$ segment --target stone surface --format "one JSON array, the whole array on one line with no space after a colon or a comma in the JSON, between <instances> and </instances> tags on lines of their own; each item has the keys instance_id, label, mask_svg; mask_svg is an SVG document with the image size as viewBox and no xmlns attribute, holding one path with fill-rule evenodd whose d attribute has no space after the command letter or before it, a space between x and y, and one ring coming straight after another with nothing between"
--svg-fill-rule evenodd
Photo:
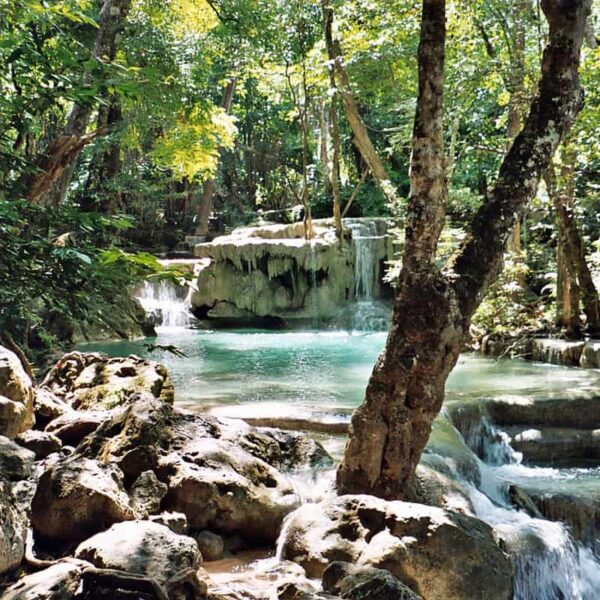
<instances>
[{"instance_id":1,"label":"stone surface","mask_svg":"<svg viewBox=\"0 0 600 600\"><path fill-rule=\"evenodd\" d=\"M33 405L33 389L31 380L25 371L19 359L15 354L0 345L0 434L13 438L33 425L34 420Z\"/></svg>"},{"instance_id":2,"label":"stone surface","mask_svg":"<svg viewBox=\"0 0 600 600\"><path fill-rule=\"evenodd\" d=\"M36 535L56 541L71 542L78 542L98 531L105 529L113 523L133 519L135 514L123 486L123 475L116 466L99 462L76 455L62 458L45 471L40 478L32 503L31 521Z\"/></svg>"},{"instance_id":3,"label":"stone surface","mask_svg":"<svg viewBox=\"0 0 600 600\"><path fill-rule=\"evenodd\" d=\"M162 364L134 356L123 358L110 358L104 354L73 352L62 357L49 372L40 386L50 391L66 401L74 408L80 410L107 410L126 404L129 398L136 393L145 392L172 404L174 397L174 389L167 370Z\"/></svg>"},{"instance_id":4,"label":"stone surface","mask_svg":"<svg viewBox=\"0 0 600 600\"><path fill-rule=\"evenodd\" d=\"M214 561L219 560L223 557L224 549L224 542L222 537L209 531L200 531L193 536L197 543L204 561Z\"/></svg>"},{"instance_id":5,"label":"stone surface","mask_svg":"<svg viewBox=\"0 0 600 600\"><path fill-rule=\"evenodd\" d=\"M255 323L262 319L272 319L280 322L334 318L338 315L340 308L355 297L356 285L355 270L357 246L353 241L351 229L346 230L347 243L340 248L331 220L314 220L315 237L309 241L305 240L303 223L235 229L230 235L219 237L209 243L198 244L195 248L195 256L211 262L197 270L198 280L197 291L190 296L194 312L200 319L217 320L227 323ZM373 297L381 295L381 264L392 256L391 243L386 235L387 227L385 220L365 220L373 263ZM353 220L354 230L361 224Z\"/></svg>"},{"instance_id":6,"label":"stone surface","mask_svg":"<svg viewBox=\"0 0 600 600\"><path fill-rule=\"evenodd\" d=\"M17 481L25 479L31 476L33 464L35 457L34 453L9 439L0 435L0 478L10 481Z\"/></svg>"},{"instance_id":7,"label":"stone surface","mask_svg":"<svg viewBox=\"0 0 600 600\"><path fill-rule=\"evenodd\" d=\"M28 524L25 511L21 506L15 494L13 494L12 484L0 477L0 574L13 570L20 564L24 556L26 539Z\"/></svg>"},{"instance_id":8,"label":"stone surface","mask_svg":"<svg viewBox=\"0 0 600 600\"><path fill-rule=\"evenodd\" d=\"M589 340L585 345L582 353L580 359L580 366L586 368L593 368L597 369L600 368L600 340Z\"/></svg>"},{"instance_id":9,"label":"stone surface","mask_svg":"<svg viewBox=\"0 0 600 600\"><path fill-rule=\"evenodd\" d=\"M452 598L458 600L511 599L513 587L513 568L509 557L498 547L490 526L475 518L421 505L401 502L388 502L368 496L343 496L314 505L305 505L289 516L284 529L283 556L302 565L310 577L321 576L329 563L339 560L353 563L359 566L380 568L388 571L418 594L432 600Z\"/></svg>"},{"instance_id":10,"label":"stone surface","mask_svg":"<svg viewBox=\"0 0 600 600\"><path fill-rule=\"evenodd\" d=\"M506 431L511 436L511 446L523 455L523 459L527 462L560 465L572 465L583 464L589 461L600 461L600 429L590 430L555 427L527 428L521 427L507 427Z\"/></svg>"},{"instance_id":11,"label":"stone surface","mask_svg":"<svg viewBox=\"0 0 600 600\"><path fill-rule=\"evenodd\" d=\"M132 521L115 524L106 531L99 533L83 542L76 548L75 557L85 560L100 568L116 569L152 578L169 593L172 598L200 597L201 590L206 592L206 585L198 579L197 573L202 559L195 541L191 538L174 533L165 526L147 521ZM174 585L174 580L184 572L190 572L179 584ZM194 590L198 592L196 596L185 596L186 589L190 592Z\"/></svg>"},{"instance_id":12,"label":"stone surface","mask_svg":"<svg viewBox=\"0 0 600 600\"><path fill-rule=\"evenodd\" d=\"M36 460L40 460L45 458L52 453L60 450L62 446L62 442L58 437L51 433L37 430L29 430L20 434L16 439L19 445L34 453Z\"/></svg>"},{"instance_id":13,"label":"stone surface","mask_svg":"<svg viewBox=\"0 0 600 600\"><path fill-rule=\"evenodd\" d=\"M538 338L534 338L531 344L531 360L560 365L575 366L579 365L582 354L585 346L585 342L560 340L561 339Z\"/></svg>"},{"instance_id":14,"label":"stone surface","mask_svg":"<svg viewBox=\"0 0 600 600\"><path fill-rule=\"evenodd\" d=\"M325 571L323 577L323 590L345 600L422 600L421 597L385 570L366 567L356 567L349 563L339 562L333 562Z\"/></svg>"},{"instance_id":15,"label":"stone surface","mask_svg":"<svg viewBox=\"0 0 600 600\"><path fill-rule=\"evenodd\" d=\"M46 427L46 432L53 434L65 445L76 446L89 434L93 432L104 422L110 417L110 411L74 411L64 414L51 421Z\"/></svg>"},{"instance_id":16,"label":"stone surface","mask_svg":"<svg viewBox=\"0 0 600 600\"><path fill-rule=\"evenodd\" d=\"M158 480L154 472L150 470L142 472L133 484L129 492L132 506L136 514L145 518L152 514L159 512L162 499L166 494L168 489L166 485Z\"/></svg>"},{"instance_id":17,"label":"stone surface","mask_svg":"<svg viewBox=\"0 0 600 600\"><path fill-rule=\"evenodd\" d=\"M80 584L83 565L75 561L62 561L41 571L25 576L6 590L2 596L3 600L72 600Z\"/></svg>"},{"instance_id":18,"label":"stone surface","mask_svg":"<svg viewBox=\"0 0 600 600\"><path fill-rule=\"evenodd\" d=\"M143 471L153 470L161 481L169 487L160 509L184 513L192 530L209 530L219 533L240 533L257 543L265 541L272 543L276 540L283 517L300 503L290 480L279 469L311 465L327 456L322 447L314 442L302 441L298 434L283 434L255 429L241 422L194 414L179 410L148 395L138 395L123 410L117 411L79 446L78 454L117 464L125 475L127 485L133 483Z\"/></svg>"},{"instance_id":19,"label":"stone surface","mask_svg":"<svg viewBox=\"0 0 600 600\"><path fill-rule=\"evenodd\" d=\"M180 534L185 534L188 530L187 519L184 513L170 512L166 511L156 515L150 515L148 519L153 522L166 526L175 533Z\"/></svg>"}]
</instances>

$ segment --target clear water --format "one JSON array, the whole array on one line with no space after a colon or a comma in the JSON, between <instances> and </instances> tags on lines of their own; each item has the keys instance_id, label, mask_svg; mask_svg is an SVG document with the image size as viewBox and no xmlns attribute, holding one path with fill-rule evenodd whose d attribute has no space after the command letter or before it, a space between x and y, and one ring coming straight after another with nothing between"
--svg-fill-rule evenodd
<instances>
[{"instance_id":1,"label":"clear water","mask_svg":"<svg viewBox=\"0 0 600 600\"><path fill-rule=\"evenodd\" d=\"M177 402L186 407L228 416L288 416L330 418L333 414L345 417L360 403L372 368L385 343L386 334L339 331L207 331L181 329L162 331L156 343L177 346L188 358L178 358L164 351L148 353L146 341L105 343L82 346L83 350L102 351L115 356L134 354L148 356L167 365L175 382ZM531 517L507 503L505 492L508 483L518 483L550 490L578 491L597 498L600 491L600 469L547 469L526 467L513 460L505 464L481 464L482 484L479 489L463 481L479 517L499 531L515 558L517 577L515 596L517 600L591 599L600 598L600 565L589 548L576 545L564 525ZM548 397L576 395L583 390L600 392L600 371L578 369L515 361L496 361L464 355L447 382L447 402L473 402L479 398L499 395ZM306 472L297 479L298 494L308 503L333 493L333 473ZM343 438L325 438L329 450L339 457L343 447ZM443 414L437 427L441 437L444 423L450 427Z\"/></svg>"},{"instance_id":2,"label":"clear water","mask_svg":"<svg viewBox=\"0 0 600 600\"><path fill-rule=\"evenodd\" d=\"M178 358L166 352L156 350L150 357L167 365L173 377L179 402L203 410L212 406L276 403L281 411L332 409L346 412L360 404L373 366L385 343L386 334L339 331L264 331L242 330L212 331L180 329L160 332L157 344L178 346L189 358ZM448 381L447 390L448 402L461 401L467 398L505 394L542 394L546 395L575 393L583 389L597 388L600 394L600 371L595 371L508 360L500 361L463 355ZM145 347L146 341L91 344L80 348L121 356L132 354L150 356Z\"/></svg>"}]
</instances>

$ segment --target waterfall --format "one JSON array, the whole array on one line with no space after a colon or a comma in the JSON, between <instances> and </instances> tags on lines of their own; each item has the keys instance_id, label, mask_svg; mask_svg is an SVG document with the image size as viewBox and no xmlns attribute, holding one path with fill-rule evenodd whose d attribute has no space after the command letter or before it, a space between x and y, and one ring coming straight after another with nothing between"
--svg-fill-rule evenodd
<instances>
[{"instance_id":1,"label":"waterfall","mask_svg":"<svg viewBox=\"0 0 600 600\"><path fill-rule=\"evenodd\" d=\"M153 282L145 281L136 297L149 317L155 322L159 329L167 329L188 327L192 321L188 303L185 296L188 290L170 281Z\"/></svg>"},{"instance_id":2,"label":"waterfall","mask_svg":"<svg viewBox=\"0 0 600 600\"><path fill-rule=\"evenodd\" d=\"M384 236L378 235L376 220L347 220L346 224L352 232L352 237L355 250L355 299L360 300L368 301L372 300L377 290L379 271L379 267L377 253L377 243Z\"/></svg>"}]
</instances>

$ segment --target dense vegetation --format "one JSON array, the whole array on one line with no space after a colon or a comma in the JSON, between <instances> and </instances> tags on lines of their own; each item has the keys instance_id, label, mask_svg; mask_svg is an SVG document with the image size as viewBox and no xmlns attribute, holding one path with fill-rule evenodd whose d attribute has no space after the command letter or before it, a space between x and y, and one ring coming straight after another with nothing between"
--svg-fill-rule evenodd
<instances>
[{"instance_id":1,"label":"dense vegetation","mask_svg":"<svg viewBox=\"0 0 600 600\"><path fill-rule=\"evenodd\" d=\"M170 251L189 234L214 235L228 227L263 218L282 218L281 210L299 206L305 217L332 217L336 203L347 216L391 215L402 225L409 188L410 136L414 116L421 3L295 0L104 0L6 0L0 4L0 233L0 328L23 344L45 346L64 336L65 322L102 320L116 293L158 269L154 259L138 250ZM583 53L582 79L587 92L585 107L559 151L538 194L513 235L506 271L475 318L479 330L506 333L556 327L577 336L592 322L580 312L589 294L566 233L575 231L591 268L600 264L600 84L600 54L593 31L599 8L596 2ZM478 209L512 140L520 129L536 87L547 26L536 2L470 1L449 3L446 67L445 140L449 186L447 224L461 229ZM362 148L352 118L360 120L380 164Z\"/></svg>"}]
</instances>

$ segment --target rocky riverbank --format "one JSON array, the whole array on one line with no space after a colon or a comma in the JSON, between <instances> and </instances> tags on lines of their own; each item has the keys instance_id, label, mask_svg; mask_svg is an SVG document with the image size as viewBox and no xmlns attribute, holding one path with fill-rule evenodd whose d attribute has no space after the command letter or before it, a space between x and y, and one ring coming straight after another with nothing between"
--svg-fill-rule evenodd
<instances>
[{"instance_id":1,"label":"rocky riverbank","mask_svg":"<svg viewBox=\"0 0 600 600\"><path fill-rule=\"evenodd\" d=\"M483 598L498 590L508 599L512 589L512 564L491 529L472 516L417 504L384 502L368 497L345 497L307 506L293 473L332 468L333 460L319 443L302 434L249 426L241 421L191 413L174 407L174 390L165 367L136 357L110 358L100 354L74 352L63 357L35 388L16 356L3 348L0 358L0 393L1 403L0 472L0 569L4 599L162 598L263 599L272 598L440 598L451 591L454 598ZM234 559L240 552L259 549L273 553L279 543L279 555L263 564L263 574L242 582L213 577L203 566ZM465 554L446 552L459 539ZM428 565L437 564L435 584L431 582ZM473 581L474 573L487 574Z\"/></svg>"}]
</instances>

